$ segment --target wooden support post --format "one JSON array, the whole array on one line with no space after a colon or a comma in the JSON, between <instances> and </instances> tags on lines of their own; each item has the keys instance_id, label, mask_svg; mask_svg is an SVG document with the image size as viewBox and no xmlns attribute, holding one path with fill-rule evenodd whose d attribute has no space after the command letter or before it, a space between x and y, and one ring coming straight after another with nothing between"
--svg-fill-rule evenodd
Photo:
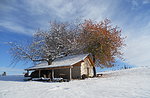
<instances>
[{"instance_id":1,"label":"wooden support post","mask_svg":"<svg viewBox=\"0 0 150 98\"><path fill-rule=\"evenodd\" d=\"M29 76L29 70L27 70L27 76Z\"/></svg>"},{"instance_id":2,"label":"wooden support post","mask_svg":"<svg viewBox=\"0 0 150 98\"><path fill-rule=\"evenodd\" d=\"M39 70L39 77L40 79L41 70Z\"/></svg>"},{"instance_id":3,"label":"wooden support post","mask_svg":"<svg viewBox=\"0 0 150 98\"><path fill-rule=\"evenodd\" d=\"M70 68L70 81L72 78L72 68Z\"/></svg>"},{"instance_id":4,"label":"wooden support post","mask_svg":"<svg viewBox=\"0 0 150 98\"><path fill-rule=\"evenodd\" d=\"M54 69L52 69L52 81L54 78Z\"/></svg>"}]
</instances>

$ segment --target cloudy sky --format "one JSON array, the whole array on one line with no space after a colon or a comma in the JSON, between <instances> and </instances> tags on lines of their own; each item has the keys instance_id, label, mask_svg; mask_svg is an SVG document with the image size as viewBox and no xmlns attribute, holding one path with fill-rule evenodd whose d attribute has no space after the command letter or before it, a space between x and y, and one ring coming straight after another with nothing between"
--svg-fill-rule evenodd
<instances>
[{"instance_id":1,"label":"cloudy sky","mask_svg":"<svg viewBox=\"0 0 150 98\"><path fill-rule=\"evenodd\" d=\"M126 48L122 50L124 53L125 62L129 64L140 66L150 66L150 10L150 0L0 0L0 60L0 71L4 71L5 67L10 65L11 59L11 58L8 51L10 47L6 45L5 42L12 41L20 41L30 39L33 34L39 28L44 29L44 30L48 29L49 24L48 24L50 20L68 21L72 21L78 18L83 19L81 20L88 19L92 19L98 21L100 21L106 18L110 19L112 21L113 25L118 25L122 30L123 36L127 36L126 43L127 44ZM18 67L16 68L20 68L19 64Z\"/></svg>"}]
</instances>

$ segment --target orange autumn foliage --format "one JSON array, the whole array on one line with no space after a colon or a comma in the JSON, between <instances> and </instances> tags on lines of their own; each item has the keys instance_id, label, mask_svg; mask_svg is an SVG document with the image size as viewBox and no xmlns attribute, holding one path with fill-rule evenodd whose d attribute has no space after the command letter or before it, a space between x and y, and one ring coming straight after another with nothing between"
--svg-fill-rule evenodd
<instances>
[{"instance_id":1,"label":"orange autumn foliage","mask_svg":"<svg viewBox=\"0 0 150 98\"><path fill-rule=\"evenodd\" d=\"M98 23L91 20L85 20L83 24L81 24L81 27L80 40L79 40L83 47L84 53L92 53L95 57L95 58L99 60L99 63L108 67L113 66L114 61L115 63L115 58L118 57L118 58L122 58L122 54L123 54L121 51L122 47L125 46L124 41L125 37L122 37L121 34L122 33L121 30L118 30L118 26L114 27L111 25L111 21L107 19L105 19L105 20Z\"/></svg>"}]
</instances>

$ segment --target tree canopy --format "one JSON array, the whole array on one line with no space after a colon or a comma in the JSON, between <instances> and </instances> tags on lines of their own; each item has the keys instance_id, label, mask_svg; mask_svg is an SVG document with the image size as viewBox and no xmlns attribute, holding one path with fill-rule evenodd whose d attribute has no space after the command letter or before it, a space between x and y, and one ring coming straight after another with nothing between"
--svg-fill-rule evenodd
<instances>
[{"instance_id":1,"label":"tree canopy","mask_svg":"<svg viewBox=\"0 0 150 98\"><path fill-rule=\"evenodd\" d=\"M119 31L117 26L115 27L111 26L111 21L107 19L105 19L105 20L98 23L91 20L86 20L83 22L75 25L75 24L68 23L64 22L57 22L55 21L50 23L50 27L48 31L39 30L33 35L33 39L31 43L27 45L22 44L22 45L15 43L9 43L11 46L10 52L11 52L13 58L16 62L23 61L31 61L36 62L47 61L49 65L57 58L62 57L68 55L85 53L89 53L93 54L94 58L98 60L100 64L102 64L108 66L112 66L112 63L115 62L115 58L117 57L121 58L122 56L121 47L125 46L124 41L124 37L121 36L121 31L120 29Z\"/></svg>"},{"instance_id":2,"label":"tree canopy","mask_svg":"<svg viewBox=\"0 0 150 98\"><path fill-rule=\"evenodd\" d=\"M8 43L12 46L11 47L10 51L13 57L13 61L17 62L22 61L28 61L39 62L44 61L48 62L49 65L57 58L65 56L69 54L73 54L75 50L76 52L77 50L76 46L77 46L76 38L76 34L77 30L75 26L71 26L71 24L58 22L55 21L50 23L50 27L48 31L38 30L33 36L32 42L31 43L26 45L24 44L21 45L16 43Z\"/></svg>"},{"instance_id":3,"label":"tree canopy","mask_svg":"<svg viewBox=\"0 0 150 98\"><path fill-rule=\"evenodd\" d=\"M115 57L122 58L122 54L123 54L121 50L124 45L125 47L124 41L125 37L122 37L121 34L121 30L119 30L117 26L115 27L114 28L111 24L111 21L107 19L105 19L105 20L98 23L91 20L85 20L84 23L81 24L82 30L81 28L80 38L80 42L78 42L82 45L80 46L84 46L83 49L84 52L87 53L92 53L95 58L99 60L99 63L108 66L112 66L112 65L115 61Z\"/></svg>"}]
</instances>

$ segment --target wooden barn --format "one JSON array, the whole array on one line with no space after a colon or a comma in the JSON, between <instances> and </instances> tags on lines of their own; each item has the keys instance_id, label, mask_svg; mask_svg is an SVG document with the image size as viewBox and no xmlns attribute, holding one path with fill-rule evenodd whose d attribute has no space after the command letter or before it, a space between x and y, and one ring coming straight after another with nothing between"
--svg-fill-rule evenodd
<instances>
[{"instance_id":1,"label":"wooden barn","mask_svg":"<svg viewBox=\"0 0 150 98\"><path fill-rule=\"evenodd\" d=\"M41 77L53 79L56 78L61 78L70 80L73 79L79 79L83 78L92 77L96 74L95 68L92 56L89 54L79 54L81 55L76 55L68 56L60 58L57 59L53 61L51 65L48 65L47 62L44 62L37 65L24 70L27 70L27 72L32 71L31 75L29 75L33 78L39 78Z\"/></svg>"}]
</instances>

